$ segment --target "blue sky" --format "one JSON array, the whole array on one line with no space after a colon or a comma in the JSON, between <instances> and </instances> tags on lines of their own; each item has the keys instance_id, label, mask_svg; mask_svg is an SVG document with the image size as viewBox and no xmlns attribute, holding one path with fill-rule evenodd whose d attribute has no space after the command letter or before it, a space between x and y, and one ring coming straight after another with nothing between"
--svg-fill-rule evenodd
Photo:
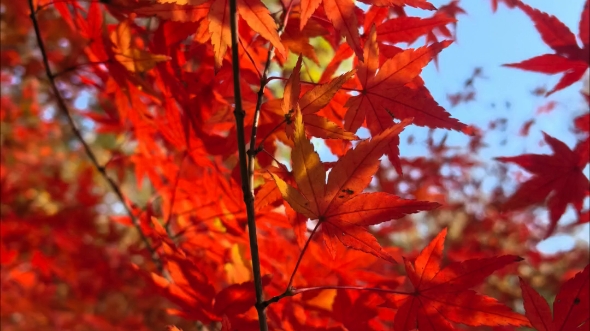
<instances>
[{"instance_id":1,"label":"blue sky","mask_svg":"<svg viewBox=\"0 0 590 331\"><path fill-rule=\"evenodd\" d=\"M562 140L571 147L575 144L576 138L570 131L572 117L588 109L578 92L583 88L581 81L546 98L533 96L530 92L541 85L550 90L557 82L561 75L550 76L501 66L501 64L519 62L541 54L552 53L551 49L543 43L531 20L522 11L501 5L496 13L492 13L490 0L464 0L460 3L468 15L460 15L457 30L457 42L441 53L438 72L432 63L423 72L422 76L436 100L457 118L466 123L484 126L492 120L501 117L509 118L507 131L489 135L487 141L491 146L481 158L485 160L498 156L510 156L526 153L550 153L549 148L540 146L543 131ZM530 1L526 3L542 11L556 16L577 35L580 17L585 0L556 1L552 0ZM482 67L485 79L475 80L476 101L451 108L445 95L461 91L465 80L470 76L475 67ZM573 247L573 240L568 236L557 235L540 244L539 249L549 252ZM518 133L523 123L532 118L536 118L528 137L519 137ZM537 109L550 101L558 102L556 108L548 114L536 115ZM466 143L465 137L457 133L449 133L449 144L462 146ZM578 238L588 241L589 226L580 227ZM571 211L562 218L561 222L571 220L575 217ZM444 5L447 1L431 1L436 6ZM412 134L425 136L424 130L417 130ZM508 137L507 145L500 146L499 142ZM510 110L504 107L506 100L512 104ZM413 152L402 149L402 154L407 155ZM496 104L495 108L490 107L492 103Z\"/></svg>"}]
</instances>

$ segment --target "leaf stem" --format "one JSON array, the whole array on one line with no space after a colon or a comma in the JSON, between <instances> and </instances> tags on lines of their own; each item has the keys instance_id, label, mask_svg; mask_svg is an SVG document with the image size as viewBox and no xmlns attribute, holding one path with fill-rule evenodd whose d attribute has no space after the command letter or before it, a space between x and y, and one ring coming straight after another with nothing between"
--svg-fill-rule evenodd
<instances>
[{"instance_id":1,"label":"leaf stem","mask_svg":"<svg viewBox=\"0 0 590 331\"><path fill-rule=\"evenodd\" d=\"M87 156L94 167L106 181L112 190L118 198L124 207L139 235L142 241L145 245L151 256L152 260L161 274L168 278L169 274L165 271L156 251L152 246L148 238L142 229L139 219L136 217L131 208L127 203L123 193L118 185L106 172L106 168L100 165L94 153L88 144L84 139L81 132L76 125L68 107L65 102L58 88L55 80L56 76L52 72L50 66L48 57L44 42L42 38L33 0L28 0L29 7L31 12L30 17L35 31L35 35L42 58L46 74L60 110L64 114L71 129L75 137L81 144Z\"/></svg>"},{"instance_id":2,"label":"leaf stem","mask_svg":"<svg viewBox=\"0 0 590 331\"><path fill-rule=\"evenodd\" d=\"M266 140L267 139L280 127L284 124L286 123L286 119L283 119L280 123L276 125L273 129L268 132L266 136L262 139L255 151L257 153L263 149L264 147L263 145Z\"/></svg>"},{"instance_id":3,"label":"leaf stem","mask_svg":"<svg viewBox=\"0 0 590 331\"><path fill-rule=\"evenodd\" d=\"M288 283L286 292L287 291L291 288L294 278L295 275L302 260L303 256L308 248L309 244L317 230L322 222L320 221L319 220L313 229L309 237L305 243L303 248L299 256L293 271L290 277L289 283Z\"/></svg>"},{"instance_id":4,"label":"leaf stem","mask_svg":"<svg viewBox=\"0 0 590 331\"><path fill-rule=\"evenodd\" d=\"M288 168L283 164L276 159L276 157L269 152L263 148L262 151L265 153L277 163L277 167L279 167L284 170L284 171L289 172Z\"/></svg>"},{"instance_id":5,"label":"leaf stem","mask_svg":"<svg viewBox=\"0 0 590 331\"><path fill-rule=\"evenodd\" d=\"M171 234L170 229L173 212L176 196L178 186L183 167L184 162L188 155L190 154L186 150L183 154L175 180L171 196L170 207L168 216L166 221L164 225L164 227L169 236L172 237Z\"/></svg>"}]
</instances>

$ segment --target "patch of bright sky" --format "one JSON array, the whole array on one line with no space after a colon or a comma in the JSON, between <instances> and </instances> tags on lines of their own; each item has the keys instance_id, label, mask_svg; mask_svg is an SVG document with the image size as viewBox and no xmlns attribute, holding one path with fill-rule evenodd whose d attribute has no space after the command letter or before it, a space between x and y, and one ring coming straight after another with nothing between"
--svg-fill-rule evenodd
<instances>
[{"instance_id":1,"label":"patch of bright sky","mask_svg":"<svg viewBox=\"0 0 590 331\"><path fill-rule=\"evenodd\" d=\"M433 64L424 69L422 76L435 99L455 117L466 123L484 127L492 120L503 117L509 120L505 131L488 134L486 139L490 146L480 157L486 162L497 156L510 156L525 153L549 153L549 148L541 145L542 131L563 141L572 148L576 142L576 136L571 132L572 118L588 110L580 94L582 87L581 81L546 98L533 96L530 92L541 85L550 91L562 75L551 76L501 66L502 64L519 62L540 55L553 52L542 40L529 17L519 10L500 5L496 13L492 13L489 0L474 1L460 1L467 14L459 16L456 43L443 51L440 57L438 72ZM551 1L528 1L533 7L555 16L578 35L580 16L585 0ZM469 77L475 67L483 68L484 78L475 80L476 101L451 108L445 95L461 91L465 79ZM541 242L537 248L546 253L572 249L574 242L570 236L559 235ZM518 137L522 123L534 118L535 122L531 128L527 137ZM466 141L464 135L449 132L449 144L464 145ZM557 101L557 107L550 113L536 114L539 107L545 105L550 101ZM576 238L589 241L589 226L581 226ZM569 223L577 218L572 210L568 209L559 224ZM446 2L432 1L438 7ZM407 151L402 148L402 153L410 154L417 151ZM506 139L508 143L500 145L501 141ZM505 107L506 102L510 102L510 108Z\"/></svg>"}]
</instances>

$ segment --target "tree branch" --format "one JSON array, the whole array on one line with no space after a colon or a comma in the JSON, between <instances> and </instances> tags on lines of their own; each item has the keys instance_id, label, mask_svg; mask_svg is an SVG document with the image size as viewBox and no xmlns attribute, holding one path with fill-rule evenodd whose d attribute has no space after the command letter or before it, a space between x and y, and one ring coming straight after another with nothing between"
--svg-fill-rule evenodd
<instances>
[{"instance_id":1,"label":"tree branch","mask_svg":"<svg viewBox=\"0 0 590 331\"><path fill-rule=\"evenodd\" d=\"M249 241L251 251L256 300L255 306L257 310L259 321L260 331L268 331L268 326L266 318L265 309L262 305L264 300L262 284L256 227L254 203L254 198L250 180L248 174L248 161L245 149L246 144L245 137L244 121L245 113L242 106L240 83L240 71L238 49L237 8L237 0L230 0L230 18L231 38L232 64L235 106L234 113L236 123L241 181L244 201L246 205Z\"/></svg>"},{"instance_id":2,"label":"tree branch","mask_svg":"<svg viewBox=\"0 0 590 331\"><path fill-rule=\"evenodd\" d=\"M245 146L244 125L244 112L241 103L241 97L239 73L238 41L236 0L230 0L230 14L232 41L232 60L234 79L235 110L234 114L236 118L241 176L242 180L242 188L246 205L249 231L249 235L252 259L256 297L256 308L258 313L260 329L262 331L268 331L268 326L265 311L266 307L262 289L262 285L256 228L254 202L254 168L255 164L254 160L257 153L256 144L257 132L261 106L264 94L264 90L268 82L267 77L274 49L273 45L269 43L266 62L260 77L260 83L251 132L249 149L247 155L247 163L245 159L246 156L242 146ZM293 4L292 0L277 33L281 35L288 21L289 14Z\"/></svg>"},{"instance_id":3,"label":"tree branch","mask_svg":"<svg viewBox=\"0 0 590 331\"><path fill-rule=\"evenodd\" d=\"M30 15L33 25L37 42L41 53L45 71L60 110L65 116L72 131L77 139L82 145L84 150L94 167L107 182L110 187L123 205L134 226L138 232L140 237L150 254L153 261L162 275L169 277L166 273L160 260L155 250L152 246L148 238L141 228L140 222L126 202L124 195L118 185L106 172L106 168L100 165L94 153L84 139L81 132L76 126L70 111L63 98L56 84L55 77L50 68L49 61L44 42L42 38L38 21L36 15L36 11L32 0L27 0L31 11Z\"/></svg>"}]
</instances>

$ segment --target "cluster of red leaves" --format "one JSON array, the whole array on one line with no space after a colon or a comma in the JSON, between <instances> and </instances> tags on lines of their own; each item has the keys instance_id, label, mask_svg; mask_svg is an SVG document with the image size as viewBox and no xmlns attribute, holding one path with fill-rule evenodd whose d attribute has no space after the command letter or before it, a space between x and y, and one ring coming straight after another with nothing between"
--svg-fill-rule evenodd
<instances>
[{"instance_id":1,"label":"cluster of red leaves","mask_svg":"<svg viewBox=\"0 0 590 331\"><path fill-rule=\"evenodd\" d=\"M589 192L589 182L583 171L589 160L588 111L572 121L580 138L573 150L558 139L545 135L553 155L526 154L497 160L515 163L533 175L508 198L501 188L511 181L504 168L497 170L497 187L490 196L473 172L484 167L477 159L485 132L458 121L436 102L420 76L422 69L452 43L458 14L466 14L455 0L437 9L425 0L366 0L362 9L349 0L262 1L236 0L238 44L233 44L230 0L116 0L98 1L2 1L2 65L2 142L0 226L1 326L7 330L259 330L262 307L270 330L454 330L458 328L512 330L526 325L542 330L588 330L588 251L583 247L552 256L540 254L534 246L543 238L569 228L557 226L569 203L577 210L577 226L590 220L582 205ZM579 36L584 47L560 21L517 0L503 0L507 6L525 11L554 52L509 66L551 74L565 73L551 94L581 79L588 67L588 0L583 8ZM456 150L430 136L426 143L428 156L407 159L400 151L400 133L410 125L470 134L469 148ZM339 161L322 162L310 137L320 138ZM248 234L248 212L244 202L252 199L256 218L257 242ZM549 307L529 283L551 295L558 292L551 321ZM550 217L549 229L530 207L546 203ZM249 142L249 170L240 169L238 156ZM241 136L234 120L242 110L249 141ZM408 17L405 6L429 11L428 17ZM242 92L241 109L236 109L234 76ZM263 288L266 301L256 303L255 283ZM373 138L360 141L356 133L363 126ZM109 193L102 177L118 186L117 194ZM31 34L42 40L37 48L29 44ZM515 283L515 274L521 275L522 297ZM524 315L517 312L517 300L524 300ZM353 67L342 73L341 66L350 59ZM424 46L401 48L423 39ZM73 124L85 135L70 134ZM121 209L130 211L125 215L111 215ZM391 167L379 161L386 154ZM446 237L448 258L442 257ZM242 190L248 180L253 192ZM240 61L233 64L232 51Z\"/></svg>"}]
</instances>

